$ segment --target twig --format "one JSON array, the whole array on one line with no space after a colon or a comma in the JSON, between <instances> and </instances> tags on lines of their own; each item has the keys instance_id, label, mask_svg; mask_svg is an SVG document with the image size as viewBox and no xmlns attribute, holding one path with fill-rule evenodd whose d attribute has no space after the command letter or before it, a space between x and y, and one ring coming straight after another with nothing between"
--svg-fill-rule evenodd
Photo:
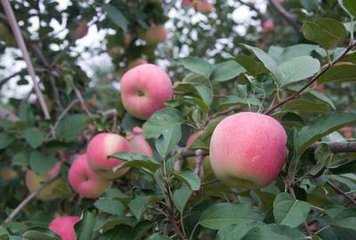
<instances>
[{"instance_id":1,"label":"twig","mask_svg":"<svg viewBox=\"0 0 356 240\"><path fill-rule=\"evenodd\" d=\"M6 219L4 222L4 224L11 222L16 215L34 198L46 187L53 182L59 178L59 176L55 176L57 177L52 178L45 182L38 188L24 199L11 213Z\"/></svg>"},{"instance_id":2,"label":"twig","mask_svg":"<svg viewBox=\"0 0 356 240\"><path fill-rule=\"evenodd\" d=\"M273 112L276 109L290 101L293 100L298 97L301 96L304 91L305 90L312 85L324 74L337 63L349 52L354 48L356 47L356 42L352 43L354 44L349 45L343 53L336 59L332 62L323 67L321 71L312 77L305 86L304 86L298 91L292 95L286 98L280 102L268 109L265 113L265 114L269 114Z\"/></svg>"},{"instance_id":3,"label":"twig","mask_svg":"<svg viewBox=\"0 0 356 240\"><path fill-rule=\"evenodd\" d=\"M16 72L7 77L3 78L5 79L0 80L0 88L10 80L14 77L22 73L23 71L24 73L24 69L21 70Z\"/></svg>"},{"instance_id":4,"label":"twig","mask_svg":"<svg viewBox=\"0 0 356 240\"><path fill-rule=\"evenodd\" d=\"M35 73L29 54L19 27L14 13L10 4L9 0L1 0L1 2L7 17L17 43L22 52L24 60L25 60L29 74L30 75L33 82L35 91L43 112L46 120L50 120L50 116L49 111L41 91L39 87L37 82Z\"/></svg>"},{"instance_id":5,"label":"twig","mask_svg":"<svg viewBox=\"0 0 356 240\"><path fill-rule=\"evenodd\" d=\"M84 110L89 117L92 117L92 113L89 110L82 95L79 90L78 90L74 84L72 84L72 86L79 101L80 101L82 109Z\"/></svg>"},{"instance_id":6,"label":"twig","mask_svg":"<svg viewBox=\"0 0 356 240\"><path fill-rule=\"evenodd\" d=\"M195 174L197 174L197 176L202 177L204 173L203 170L204 155L204 151L200 149L198 149L195 151L196 161L196 165L194 171Z\"/></svg>"},{"instance_id":7,"label":"twig","mask_svg":"<svg viewBox=\"0 0 356 240\"><path fill-rule=\"evenodd\" d=\"M333 182L329 180L328 182L327 180L327 184L337 193L342 195L347 199L354 205L356 205L356 200L352 197L350 196L338 187L336 184L332 183Z\"/></svg>"},{"instance_id":8,"label":"twig","mask_svg":"<svg viewBox=\"0 0 356 240\"><path fill-rule=\"evenodd\" d=\"M269 0L269 2L283 18L293 27L295 31L299 33L300 31L300 25L297 19L297 17L287 11L281 4L278 0Z\"/></svg>"}]
</instances>

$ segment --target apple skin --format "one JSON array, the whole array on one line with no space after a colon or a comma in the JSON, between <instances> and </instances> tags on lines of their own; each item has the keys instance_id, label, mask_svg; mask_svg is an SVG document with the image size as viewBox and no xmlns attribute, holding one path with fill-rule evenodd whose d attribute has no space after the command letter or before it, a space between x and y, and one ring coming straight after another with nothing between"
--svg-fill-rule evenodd
<instances>
[{"instance_id":1,"label":"apple skin","mask_svg":"<svg viewBox=\"0 0 356 240\"><path fill-rule=\"evenodd\" d=\"M49 225L49 229L54 233L60 236L61 240L76 240L77 238L76 233L74 227L80 220L80 217L76 216L61 216L53 219Z\"/></svg>"},{"instance_id":2,"label":"apple skin","mask_svg":"<svg viewBox=\"0 0 356 240\"><path fill-rule=\"evenodd\" d=\"M86 154L82 154L77 156L70 168L68 174L68 179L69 183L76 193L77 192L81 197L85 198L94 199L100 196L106 189L110 183L109 181L101 177L97 174L90 168L88 163Z\"/></svg>"},{"instance_id":3,"label":"apple skin","mask_svg":"<svg viewBox=\"0 0 356 240\"><path fill-rule=\"evenodd\" d=\"M139 119L146 120L155 112L163 108L166 101L172 99L173 95L173 89L171 80L166 72L156 65L152 64L142 64L129 70L122 76L120 84L122 102L125 108L130 114Z\"/></svg>"},{"instance_id":4,"label":"apple skin","mask_svg":"<svg viewBox=\"0 0 356 240\"><path fill-rule=\"evenodd\" d=\"M166 40L167 38L167 32L164 26L160 25L156 25L154 24L150 26L150 27L145 33L143 39L144 37L144 39L148 45L155 45Z\"/></svg>"},{"instance_id":5,"label":"apple skin","mask_svg":"<svg viewBox=\"0 0 356 240\"><path fill-rule=\"evenodd\" d=\"M109 133L99 133L92 138L88 144L87 149L87 157L90 168L94 170L98 174L103 177L109 179L114 179L119 177L125 174L129 169L125 167L121 168L114 172L113 169L118 167L124 163L121 160L109 157L111 155L118 152L129 152L130 150L129 142L123 137L117 134Z\"/></svg>"},{"instance_id":6,"label":"apple skin","mask_svg":"<svg viewBox=\"0 0 356 240\"><path fill-rule=\"evenodd\" d=\"M275 28L275 25L273 20L272 19L268 19L266 20L265 20L261 23L263 32L267 33L268 32L273 32Z\"/></svg>"},{"instance_id":7,"label":"apple skin","mask_svg":"<svg viewBox=\"0 0 356 240\"><path fill-rule=\"evenodd\" d=\"M248 112L243 112L227 117L218 124L212 135L210 145L210 160L212 168L216 176L227 183L233 185L243 185L247 187L265 187L276 179L285 162L287 150L286 146L287 142L287 136L284 128L278 121L271 117L263 114Z\"/></svg>"},{"instance_id":8,"label":"apple skin","mask_svg":"<svg viewBox=\"0 0 356 240\"><path fill-rule=\"evenodd\" d=\"M151 147L147 141L145 139L143 135L143 131L142 128L138 127L135 127L131 130L133 131L126 136L128 137L126 137L129 142L130 148L130 152L143 154L149 157L151 157L153 156L153 152Z\"/></svg>"}]
</instances>

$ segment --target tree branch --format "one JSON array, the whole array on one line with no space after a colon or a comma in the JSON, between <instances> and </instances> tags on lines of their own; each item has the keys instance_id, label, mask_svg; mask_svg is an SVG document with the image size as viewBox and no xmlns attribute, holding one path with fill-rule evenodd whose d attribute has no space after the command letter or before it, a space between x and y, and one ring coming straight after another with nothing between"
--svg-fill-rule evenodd
<instances>
[{"instance_id":1,"label":"tree branch","mask_svg":"<svg viewBox=\"0 0 356 240\"><path fill-rule=\"evenodd\" d=\"M292 95L286 98L273 106L266 111L265 114L270 114L276 109L280 107L290 101L293 100L302 95L302 94L306 89L312 85L324 74L337 63L349 52L354 48L356 47L356 42L350 44L340 56L332 62L323 67L321 71L312 77L305 86L304 86L298 91Z\"/></svg>"},{"instance_id":2,"label":"tree branch","mask_svg":"<svg viewBox=\"0 0 356 240\"><path fill-rule=\"evenodd\" d=\"M38 85L38 83L36 79L36 76L28 51L19 27L14 13L10 4L9 0L1 0L2 5L6 14L8 21L12 30L17 43L19 47L22 52L24 60L26 63L29 74L30 75L33 82L35 91L42 110L46 119L49 120L50 116L49 111L41 91Z\"/></svg>"},{"instance_id":3,"label":"tree branch","mask_svg":"<svg viewBox=\"0 0 356 240\"><path fill-rule=\"evenodd\" d=\"M354 205L356 205L356 200L352 197L346 193L335 184L331 181L329 181L331 180L327 181L327 184L337 193L342 195L347 199Z\"/></svg>"},{"instance_id":4,"label":"tree branch","mask_svg":"<svg viewBox=\"0 0 356 240\"><path fill-rule=\"evenodd\" d=\"M287 11L281 4L278 0L269 0L269 2L275 9L278 13L280 15L293 27L295 31L299 33L300 31L300 27L301 27L297 19L297 17Z\"/></svg>"}]
</instances>

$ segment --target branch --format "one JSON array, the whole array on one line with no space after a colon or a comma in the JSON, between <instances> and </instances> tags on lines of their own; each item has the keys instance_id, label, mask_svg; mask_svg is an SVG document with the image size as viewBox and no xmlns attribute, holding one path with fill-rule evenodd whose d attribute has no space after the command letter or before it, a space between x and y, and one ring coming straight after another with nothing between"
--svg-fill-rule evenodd
<instances>
[{"instance_id":1,"label":"branch","mask_svg":"<svg viewBox=\"0 0 356 240\"><path fill-rule=\"evenodd\" d=\"M300 25L297 19L297 17L287 11L281 4L278 0L269 0L269 3L275 8L279 15L280 15L293 27L295 31L299 33L300 31Z\"/></svg>"},{"instance_id":2,"label":"branch","mask_svg":"<svg viewBox=\"0 0 356 240\"><path fill-rule=\"evenodd\" d=\"M12 221L15 216L29 203L30 203L32 199L36 197L43 189L53 182L59 178L59 176L55 176L57 177L52 178L45 182L38 188L24 199L11 213L6 219L4 222L4 224L6 224Z\"/></svg>"},{"instance_id":3,"label":"branch","mask_svg":"<svg viewBox=\"0 0 356 240\"><path fill-rule=\"evenodd\" d=\"M323 67L321 71L315 75L309 80L307 84L298 91L297 92L278 103L273 106L266 111L265 114L270 114L276 109L280 107L290 101L302 95L302 94L306 89L312 85L324 74L337 63L349 52L354 48L356 47L356 42L350 44L342 54L336 59L332 62Z\"/></svg>"},{"instance_id":4,"label":"branch","mask_svg":"<svg viewBox=\"0 0 356 240\"><path fill-rule=\"evenodd\" d=\"M354 205L356 205L356 200L352 197L346 193L335 184L331 181L329 181L331 180L327 181L327 184L337 193L342 195L347 199Z\"/></svg>"},{"instance_id":5,"label":"branch","mask_svg":"<svg viewBox=\"0 0 356 240\"><path fill-rule=\"evenodd\" d=\"M29 54L19 27L14 13L10 4L9 0L1 0L2 5L6 14L7 18L12 30L17 43L22 52L24 60L26 63L29 74L30 75L33 82L35 91L43 112L46 120L50 120L50 116L49 111L41 91L39 87L37 82L35 73Z\"/></svg>"},{"instance_id":6,"label":"branch","mask_svg":"<svg viewBox=\"0 0 356 240\"><path fill-rule=\"evenodd\" d=\"M199 149L198 148L195 152L196 160L196 165L194 171L195 175L196 173L201 179L203 175L203 166L204 158L204 154L203 150Z\"/></svg>"}]
</instances>

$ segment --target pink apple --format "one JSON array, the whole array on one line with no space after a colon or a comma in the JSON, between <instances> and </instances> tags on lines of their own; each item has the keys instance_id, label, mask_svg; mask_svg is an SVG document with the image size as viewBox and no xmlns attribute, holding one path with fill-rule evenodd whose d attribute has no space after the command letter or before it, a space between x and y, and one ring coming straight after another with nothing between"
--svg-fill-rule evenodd
<instances>
[{"instance_id":1,"label":"pink apple","mask_svg":"<svg viewBox=\"0 0 356 240\"><path fill-rule=\"evenodd\" d=\"M88 163L86 154L81 154L76 157L69 170L68 175L68 180L74 191L78 193L81 197L86 198L94 199L100 196L106 189L110 183L110 182L97 174L90 168Z\"/></svg>"},{"instance_id":2,"label":"pink apple","mask_svg":"<svg viewBox=\"0 0 356 240\"><path fill-rule=\"evenodd\" d=\"M145 139L143 135L143 131L142 128L138 127L134 127L131 133L128 134L127 139L129 142L130 148L130 152L139 153L145 155L149 157L152 157L153 155L152 149L148 142Z\"/></svg>"},{"instance_id":3,"label":"pink apple","mask_svg":"<svg viewBox=\"0 0 356 240\"><path fill-rule=\"evenodd\" d=\"M140 119L147 119L155 112L163 108L165 102L171 99L173 95L173 89L171 81L167 73L155 64L142 64L126 72L121 79L120 85L121 87L121 96L124 107L133 116Z\"/></svg>"},{"instance_id":4,"label":"pink apple","mask_svg":"<svg viewBox=\"0 0 356 240\"><path fill-rule=\"evenodd\" d=\"M146 32L144 36L144 40L146 41L148 45L155 45L166 40L167 36L167 32L164 26L160 25L157 25L153 24Z\"/></svg>"},{"instance_id":5,"label":"pink apple","mask_svg":"<svg viewBox=\"0 0 356 240\"><path fill-rule=\"evenodd\" d=\"M128 168L124 167L114 172L114 169L119 168L124 162L118 159L113 158L109 157L115 153L122 152L129 152L130 150L129 142L123 137L117 134L109 133L99 133L90 140L87 147L87 156L89 165L95 172L104 177L108 179L113 179L121 176L127 172Z\"/></svg>"},{"instance_id":6,"label":"pink apple","mask_svg":"<svg viewBox=\"0 0 356 240\"><path fill-rule=\"evenodd\" d=\"M74 227L80 220L80 217L76 216L60 216L62 217L57 217L53 219L49 225L49 229L54 233L58 235L61 239L62 240L76 240L77 238L76 233Z\"/></svg>"},{"instance_id":7,"label":"pink apple","mask_svg":"<svg viewBox=\"0 0 356 240\"><path fill-rule=\"evenodd\" d=\"M216 176L222 180L232 184L241 183L249 185L266 186L276 179L284 164L286 159L286 151L287 135L282 125L272 117L262 114L250 112L242 112L228 117L219 123L213 133L210 144L210 159L212 168Z\"/></svg>"},{"instance_id":8,"label":"pink apple","mask_svg":"<svg viewBox=\"0 0 356 240\"><path fill-rule=\"evenodd\" d=\"M274 22L272 19L268 19L263 21L262 22L262 28L263 32L270 32L274 31L275 27Z\"/></svg>"},{"instance_id":9,"label":"pink apple","mask_svg":"<svg viewBox=\"0 0 356 240\"><path fill-rule=\"evenodd\" d=\"M206 0L199 0L194 3L194 7L197 11L205 14L210 13L214 10L214 6Z\"/></svg>"}]
</instances>

